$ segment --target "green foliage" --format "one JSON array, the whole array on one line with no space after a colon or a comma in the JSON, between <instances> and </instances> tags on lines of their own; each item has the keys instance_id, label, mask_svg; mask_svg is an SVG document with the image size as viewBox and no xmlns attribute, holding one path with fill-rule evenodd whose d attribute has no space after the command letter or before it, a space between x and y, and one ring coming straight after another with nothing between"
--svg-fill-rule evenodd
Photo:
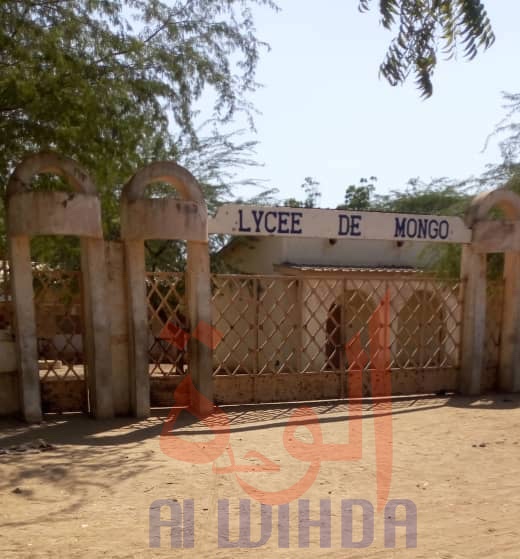
<instances>
[{"instance_id":1,"label":"green foliage","mask_svg":"<svg viewBox=\"0 0 520 559\"><path fill-rule=\"evenodd\" d=\"M377 196L374 206L377 210L406 213L449 215L463 215L472 197L464 183L457 183L445 178L435 179L429 183L425 183L418 178L410 179L404 191L392 191L387 195Z\"/></svg>"},{"instance_id":2,"label":"green foliage","mask_svg":"<svg viewBox=\"0 0 520 559\"><path fill-rule=\"evenodd\" d=\"M309 176L304 178L304 182L300 185L305 194L305 199L301 200L294 198L290 198L283 201L283 206L298 208L298 207L305 208L313 208L318 207L319 201L321 194L319 191L320 182Z\"/></svg>"},{"instance_id":3,"label":"green foliage","mask_svg":"<svg viewBox=\"0 0 520 559\"><path fill-rule=\"evenodd\" d=\"M106 239L116 239L119 233L119 196L123 184L140 167L154 160L173 159L189 168L203 186L210 211L224 198L230 196L236 168L251 165L255 142L240 142L240 131L223 135L221 125L229 123L236 114L245 114L251 120L252 109L246 97L258 86L254 79L259 54L264 44L256 38L251 9L253 5L275 7L271 0L171 0L53 0L49 2L5 0L0 5L0 190L4 187L14 167L27 152L52 149L78 160L92 175L100 191ZM214 98L212 117L203 127L197 127L197 103L204 91ZM49 243L54 243L56 254L66 252L67 240L56 239L34 243L35 258L49 258ZM157 185L154 195L160 195L164 185ZM34 188L45 188L42 182Z\"/></svg>"},{"instance_id":4,"label":"green foliage","mask_svg":"<svg viewBox=\"0 0 520 559\"><path fill-rule=\"evenodd\" d=\"M372 203L371 197L375 191L375 182L377 182L377 177L371 176L368 178L361 178L358 185L349 185L346 190L344 204L338 206L337 209L353 210L360 211L366 211L371 209Z\"/></svg>"},{"instance_id":5,"label":"green foliage","mask_svg":"<svg viewBox=\"0 0 520 559\"><path fill-rule=\"evenodd\" d=\"M389 30L397 27L397 33L390 45L385 58L380 67L380 72L392 86L404 83L410 74L414 74L416 83L423 97L430 97L433 91L432 78L438 59L439 49L448 58L453 57L460 49L466 59L473 59L478 53L479 49L488 49L493 43L495 38L490 21L482 1L478 0L379 0L378 5L382 25ZM369 11L373 0L359 0L360 11Z\"/></svg>"}]
</instances>

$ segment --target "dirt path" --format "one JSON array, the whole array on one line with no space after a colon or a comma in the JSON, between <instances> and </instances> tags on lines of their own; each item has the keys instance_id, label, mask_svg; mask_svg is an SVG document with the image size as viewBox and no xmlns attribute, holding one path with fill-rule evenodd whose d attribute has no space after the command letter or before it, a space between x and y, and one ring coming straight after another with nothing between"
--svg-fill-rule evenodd
<instances>
[{"instance_id":1,"label":"dirt path","mask_svg":"<svg viewBox=\"0 0 520 559\"><path fill-rule=\"evenodd\" d=\"M520 554L520 397L495 395L485 399L444 398L404 399L393 403L393 462L390 499L408 499L417 507L417 548L406 549L405 528L396 528L396 548L385 548L385 512L374 512L374 541L365 549L342 549L342 500L362 499L366 506L377 506L373 405L365 404L362 417L363 453L359 460L327 461L326 448L346 441L349 423L346 404L322 404L313 406L326 447L315 446L322 458L315 480L300 498L309 500L310 520L318 520L321 507L330 507L330 548L321 548L319 527L309 527L309 548L298 548L306 532L297 500L289 504L289 523L278 529L278 518L286 509L272 506L272 535L261 548L218 548L218 508L229 502L229 516L221 514L221 520L229 519L229 542L238 540L238 499L248 499L237 478L264 491L282 491L305 477L310 465L288 454L283 434L296 408L285 405L225 408L231 436L222 447L232 448L238 467L271 470L215 474L212 463L194 463L213 449L207 429L183 413L174 432L190 443L197 442L205 449L184 456L185 462L162 452L159 437L165 417L159 415L138 423L127 420L95 421L82 417L55 416L36 428L9 421L0 422L0 448L17 447L0 457L0 557L98 558L185 557L287 557L439 558L519 558ZM168 528L161 528L161 549L149 548L149 507L156 501L170 499L182 505L189 520L189 499L194 499L194 549L171 549ZM303 417L293 435L301 444L316 442L317 433ZM260 506L251 499L251 540L261 539ZM353 508L353 541L359 541L371 531L362 531L361 507ZM214 461L217 468L228 467L231 461L226 451ZM34 448L39 438L55 448ZM265 456L265 464L258 454L245 455L253 450ZM163 520L169 517L166 507L162 513ZM190 540L189 529L185 529L186 543ZM396 519L405 519L402 508ZM213 426L220 434L226 429ZM325 527L321 532L327 545Z\"/></svg>"}]
</instances>

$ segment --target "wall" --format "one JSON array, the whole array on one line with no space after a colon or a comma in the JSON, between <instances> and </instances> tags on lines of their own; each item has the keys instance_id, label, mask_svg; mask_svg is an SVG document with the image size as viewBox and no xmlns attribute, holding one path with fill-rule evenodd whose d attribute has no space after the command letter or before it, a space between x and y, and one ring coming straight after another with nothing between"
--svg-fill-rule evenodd
<instances>
[{"instance_id":1,"label":"wall","mask_svg":"<svg viewBox=\"0 0 520 559\"><path fill-rule=\"evenodd\" d=\"M275 271L275 266L286 263L314 266L371 267L375 268L387 266L398 267L420 267L423 262L422 255L426 245L422 243L416 243L404 240L400 246L396 241L341 240L331 243L328 239L265 237L237 239L222 251L223 258L231 267L242 273L271 274Z\"/></svg>"}]
</instances>

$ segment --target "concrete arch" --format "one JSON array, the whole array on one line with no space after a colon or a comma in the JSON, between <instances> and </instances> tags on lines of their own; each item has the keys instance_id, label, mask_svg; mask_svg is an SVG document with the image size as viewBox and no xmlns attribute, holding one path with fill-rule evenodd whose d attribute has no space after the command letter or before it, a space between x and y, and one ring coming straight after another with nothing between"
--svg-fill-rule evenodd
<instances>
[{"instance_id":1,"label":"concrete arch","mask_svg":"<svg viewBox=\"0 0 520 559\"><path fill-rule=\"evenodd\" d=\"M179 191L183 200L199 203L205 207L204 196L201 187L191 173L183 167L174 162L168 161L151 163L137 172L124 186L122 196L129 201L133 201L145 198L144 193L147 186L154 182L164 182L170 184Z\"/></svg>"},{"instance_id":2,"label":"concrete arch","mask_svg":"<svg viewBox=\"0 0 520 559\"><path fill-rule=\"evenodd\" d=\"M490 211L495 208L501 209L504 213L507 220L516 220L520 219L520 196L510 190L504 188L500 188L495 190L482 193L476 196L472 201L469 208L466 213L465 218L465 222L470 228L477 222L487 219Z\"/></svg>"},{"instance_id":3,"label":"concrete arch","mask_svg":"<svg viewBox=\"0 0 520 559\"><path fill-rule=\"evenodd\" d=\"M90 405L93 415L100 418L113 416L110 359L110 325L106 302L105 281L106 274L100 204L95 186L88 174L76 161L50 152L43 152L26 157L16 168L8 181L7 198L7 223L9 250L11 262L11 284L16 317L15 328L21 402L24 417L28 422L40 421L42 416L35 319L30 248L30 238L39 235L71 235L80 237L81 249L81 268L83 280L83 304L85 311L85 338L87 350L88 381L90 396ZM66 192L45 192L31 191L30 185L34 176L43 173L52 173L64 177L75 191L73 196Z\"/></svg>"},{"instance_id":4,"label":"concrete arch","mask_svg":"<svg viewBox=\"0 0 520 559\"><path fill-rule=\"evenodd\" d=\"M33 178L39 174L55 174L66 179L76 192L89 195L97 195L97 190L88 173L74 160L60 155L54 152L40 152L40 153L28 155L17 165L8 182L6 194L8 198L13 195L31 191L30 185Z\"/></svg>"},{"instance_id":5,"label":"concrete arch","mask_svg":"<svg viewBox=\"0 0 520 559\"><path fill-rule=\"evenodd\" d=\"M186 284L188 308L188 319L191 329L201 327L211 329L211 290L210 285L207 210L202 189L191 173L176 163L166 161L152 163L136 172L123 188L121 203L121 236L124 241L127 284L128 304L132 334L129 349L129 360L131 377L130 388L132 412L138 417L147 417L150 411L150 384L148 360L148 337L147 304L145 289L145 266L144 241L148 239L187 240ZM213 401L212 356L211 347L191 336L188 342L189 370L195 389L191 396L191 404L198 413L204 414L212 412L207 403ZM154 182L166 182L179 191L182 200L171 198L149 199L144 196L146 187Z\"/></svg>"},{"instance_id":6,"label":"concrete arch","mask_svg":"<svg viewBox=\"0 0 520 559\"><path fill-rule=\"evenodd\" d=\"M507 391L520 391L520 196L504 187L480 194L473 199L465 217L466 224L473 229L472 244L463 246L461 266L461 278L464 282L464 302L462 351L460 388L463 393L477 394L481 392L486 327L487 271L487 252L500 252L505 254L504 269L504 304L501 325L501 342L498 387ZM490 211L496 208L503 211L506 220L493 220L489 218Z\"/></svg>"}]
</instances>

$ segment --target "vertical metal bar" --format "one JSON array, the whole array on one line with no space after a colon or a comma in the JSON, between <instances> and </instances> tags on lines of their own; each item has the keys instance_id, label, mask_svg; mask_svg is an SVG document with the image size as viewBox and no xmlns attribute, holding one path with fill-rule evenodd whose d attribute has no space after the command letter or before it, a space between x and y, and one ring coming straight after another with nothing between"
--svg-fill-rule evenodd
<instances>
[{"instance_id":1,"label":"vertical metal bar","mask_svg":"<svg viewBox=\"0 0 520 559\"><path fill-rule=\"evenodd\" d=\"M259 363L260 343L260 291L259 278L254 278L253 282L254 288L253 290L255 299L255 303L254 308L255 308L254 319L255 341L254 371L255 376L259 374L260 367Z\"/></svg>"},{"instance_id":2,"label":"vertical metal bar","mask_svg":"<svg viewBox=\"0 0 520 559\"><path fill-rule=\"evenodd\" d=\"M419 324L419 336L418 359L418 363L420 371L424 371L425 360L424 341L424 331L426 324L426 312L427 292L424 286L421 286L421 288L419 291L419 310L418 314Z\"/></svg>"},{"instance_id":3,"label":"vertical metal bar","mask_svg":"<svg viewBox=\"0 0 520 559\"><path fill-rule=\"evenodd\" d=\"M346 298L347 284L348 280L344 278L341 279L341 295L340 302L341 300L340 317L340 347L338 348L339 354L340 380L340 398L344 398L345 396L346 363L345 355L346 335L346 329L345 325L346 319Z\"/></svg>"},{"instance_id":4,"label":"vertical metal bar","mask_svg":"<svg viewBox=\"0 0 520 559\"><path fill-rule=\"evenodd\" d=\"M297 282L297 314L296 337L296 352L297 370L299 374L303 372L303 300L303 279L298 277Z\"/></svg>"}]
</instances>

